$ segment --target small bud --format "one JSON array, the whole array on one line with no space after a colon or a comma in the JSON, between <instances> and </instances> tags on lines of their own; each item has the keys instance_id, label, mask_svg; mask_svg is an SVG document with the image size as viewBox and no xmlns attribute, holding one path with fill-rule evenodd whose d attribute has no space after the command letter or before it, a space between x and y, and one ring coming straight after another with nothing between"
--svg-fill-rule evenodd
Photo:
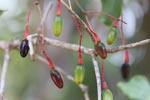
<instances>
[{"instance_id":1,"label":"small bud","mask_svg":"<svg viewBox=\"0 0 150 100\"><path fill-rule=\"evenodd\" d=\"M52 79L52 80L57 87L59 88L63 88L63 82L62 78L60 74L57 70L53 69L50 70L50 75Z\"/></svg>"},{"instance_id":2,"label":"small bud","mask_svg":"<svg viewBox=\"0 0 150 100\"><path fill-rule=\"evenodd\" d=\"M61 16L57 16L54 18L53 25L53 32L56 37L60 36L60 35L62 31L62 20Z\"/></svg>"},{"instance_id":3,"label":"small bud","mask_svg":"<svg viewBox=\"0 0 150 100\"><path fill-rule=\"evenodd\" d=\"M130 69L129 70L130 67L128 63L126 61L121 67L121 74L123 78L123 79L127 79L129 77L129 73Z\"/></svg>"},{"instance_id":4,"label":"small bud","mask_svg":"<svg viewBox=\"0 0 150 100\"><path fill-rule=\"evenodd\" d=\"M111 91L107 88L106 89L102 89L102 100L113 100L113 95Z\"/></svg>"},{"instance_id":5,"label":"small bud","mask_svg":"<svg viewBox=\"0 0 150 100\"><path fill-rule=\"evenodd\" d=\"M25 39L21 41L20 48L20 54L22 57L26 57L28 53L29 49L28 41L29 40Z\"/></svg>"},{"instance_id":6,"label":"small bud","mask_svg":"<svg viewBox=\"0 0 150 100\"><path fill-rule=\"evenodd\" d=\"M103 59L105 59L107 56L107 52L105 46L102 42L98 41L95 46L95 49L99 56Z\"/></svg>"},{"instance_id":7,"label":"small bud","mask_svg":"<svg viewBox=\"0 0 150 100\"><path fill-rule=\"evenodd\" d=\"M82 82L84 79L85 70L83 66L81 65L77 65L74 71L74 79L76 84L78 84L82 83Z\"/></svg>"},{"instance_id":8,"label":"small bud","mask_svg":"<svg viewBox=\"0 0 150 100\"><path fill-rule=\"evenodd\" d=\"M109 31L107 35L107 41L106 39L107 43L107 44L111 45L115 40L117 35L117 29L113 27L109 30Z\"/></svg>"}]
</instances>

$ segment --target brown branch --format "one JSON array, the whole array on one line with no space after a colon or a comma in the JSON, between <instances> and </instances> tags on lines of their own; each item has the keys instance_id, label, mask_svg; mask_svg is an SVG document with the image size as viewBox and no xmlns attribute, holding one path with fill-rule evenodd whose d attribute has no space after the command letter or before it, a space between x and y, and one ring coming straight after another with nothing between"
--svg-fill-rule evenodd
<instances>
[{"instance_id":1,"label":"brown branch","mask_svg":"<svg viewBox=\"0 0 150 100\"><path fill-rule=\"evenodd\" d=\"M62 48L73 51L77 52L78 51L78 47L79 45L68 43L53 39L52 39L45 37L45 42L48 46L49 45L57 47ZM108 48L107 51L108 53L112 53L120 51L125 49L129 49L142 46L150 44L150 39L144 39L146 40L139 41L137 42L124 45L122 45L112 48ZM0 43L0 49L5 50L7 44L8 46L9 44L10 49L18 49L18 48L20 44L20 40L4 41L1 40ZM83 45L81 48L82 52L89 55L94 52L94 49L84 47ZM32 35L27 36L31 38L32 36L32 39L34 38L35 39L39 39L39 36L41 39L41 35L37 34L30 34ZM37 44L35 40L31 40L33 41L34 46L36 44Z\"/></svg>"},{"instance_id":2,"label":"brown branch","mask_svg":"<svg viewBox=\"0 0 150 100\"><path fill-rule=\"evenodd\" d=\"M101 79L100 81L101 78L99 68L98 63L94 54L91 54L92 61L94 66L95 73L97 86L97 95L98 99L96 100L101 100Z\"/></svg>"},{"instance_id":3,"label":"brown branch","mask_svg":"<svg viewBox=\"0 0 150 100\"><path fill-rule=\"evenodd\" d=\"M4 59L2 67L1 77L0 82L0 100L3 100L3 96L4 92L5 84L7 72L7 69L9 61L10 56L9 53L9 49L8 45L6 45L5 52Z\"/></svg>"},{"instance_id":4,"label":"brown branch","mask_svg":"<svg viewBox=\"0 0 150 100\"><path fill-rule=\"evenodd\" d=\"M109 53L112 53L117 52L122 50L127 49L133 48L146 45L150 44L150 39L147 39L137 42L125 45L121 45L117 47L111 49L107 49L108 54Z\"/></svg>"}]
</instances>

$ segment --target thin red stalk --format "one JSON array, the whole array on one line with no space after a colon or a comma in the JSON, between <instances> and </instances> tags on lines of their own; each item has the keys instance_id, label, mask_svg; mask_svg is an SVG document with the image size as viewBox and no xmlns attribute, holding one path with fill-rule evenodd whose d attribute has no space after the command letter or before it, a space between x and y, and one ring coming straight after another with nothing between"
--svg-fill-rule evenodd
<instances>
[{"instance_id":1,"label":"thin red stalk","mask_svg":"<svg viewBox=\"0 0 150 100\"><path fill-rule=\"evenodd\" d=\"M121 22L120 32L121 40L123 45L126 45L126 41L123 30L123 24ZM129 49L125 49L124 52L124 62L128 62L129 61L128 50ZM121 16L121 19L123 19L123 16Z\"/></svg>"},{"instance_id":2,"label":"thin red stalk","mask_svg":"<svg viewBox=\"0 0 150 100\"><path fill-rule=\"evenodd\" d=\"M107 88L107 84L104 78L104 59L101 59L101 65L102 63L101 70L101 79L102 85L102 89L106 89Z\"/></svg>"},{"instance_id":3,"label":"thin red stalk","mask_svg":"<svg viewBox=\"0 0 150 100\"><path fill-rule=\"evenodd\" d=\"M57 4L56 11L56 15L59 16L61 15L61 11L60 4L60 0L57 0Z\"/></svg>"},{"instance_id":4,"label":"thin red stalk","mask_svg":"<svg viewBox=\"0 0 150 100\"><path fill-rule=\"evenodd\" d=\"M91 14L92 13L97 14L95 13L100 14L101 14L114 20L118 20L125 24L128 24L121 19L118 19L118 18L114 16L101 11L85 11L86 14Z\"/></svg>"},{"instance_id":5,"label":"thin red stalk","mask_svg":"<svg viewBox=\"0 0 150 100\"><path fill-rule=\"evenodd\" d=\"M117 28L119 20L117 19L115 19L112 25L112 27Z\"/></svg>"},{"instance_id":6,"label":"thin red stalk","mask_svg":"<svg viewBox=\"0 0 150 100\"><path fill-rule=\"evenodd\" d=\"M29 8L28 13L26 19L26 24L24 34L24 38L28 38L27 37L29 33L29 21L31 13L32 10L34 6L37 6L40 17L40 21L41 19L42 14L38 1L34 1L34 3L33 1Z\"/></svg>"},{"instance_id":7,"label":"thin red stalk","mask_svg":"<svg viewBox=\"0 0 150 100\"><path fill-rule=\"evenodd\" d=\"M88 26L91 33L91 37L92 35L95 41L96 42L100 41L100 39L98 35L94 32L89 22L88 16L85 16L86 21L87 25Z\"/></svg>"},{"instance_id":8,"label":"thin red stalk","mask_svg":"<svg viewBox=\"0 0 150 100\"><path fill-rule=\"evenodd\" d=\"M29 26L29 20L31 13L31 9L32 11L33 6L35 6L35 2L31 2L33 3L31 4L27 14L26 20L26 24L24 34L24 38L26 39L29 33L29 28L28 30Z\"/></svg>"},{"instance_id":9,"label":"thin red stalk","mask_svg":"<svg viewBox=\"0 0 150 100\"><path fill-rule=\"evenodd\" d=\"M73 19L76 25L78 32L80 36L79 46L78 53L78 64L80 64L81 66L82 62L82 56L81 49L82 37L82 33L81 33L79 24L75 16L73 16Z\"/></svg>"},{"instance_id":10,"label":"thin red stalk","mask_svg":"<svg viewBox=\"0 0 150 100\"><path fill-rule=\"evenodd\" d=\"M48 62L49 67L50 69L54 69L54 65L52 61L48 56L49 55L47 55L45 50L42 50L43 55L44 55Z\"/></svg>"}]
</instances>

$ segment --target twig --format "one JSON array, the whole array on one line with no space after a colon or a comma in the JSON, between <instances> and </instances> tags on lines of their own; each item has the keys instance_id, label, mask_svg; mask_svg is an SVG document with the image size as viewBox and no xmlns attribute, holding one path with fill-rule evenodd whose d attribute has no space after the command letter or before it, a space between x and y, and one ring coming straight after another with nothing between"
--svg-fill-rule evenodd
<instances>
[{"instance_id":1,"label":"twig","mask_svg":"<svg viewBox=\"0 0 150 100\"><path fill-rule=\"evenodd\" d=\"M49 45L57 47L62 48L73 51L77 52L78 50L79 45L68 43L53 39L52 39L45 37L45 42L48 46ZM137 42L124 45L122 45L112 48L108 48L107 51L108 53L112 53L120 51L125 49L129 49L142 46L150 44L150 39L144 39L146 40L139 41ZM6 45L9 45L10 49L18 49L18 48L20 44L20 40L16 40L18 39L10 41L5 41L1 40L0 43L0 49L5 50ZM83 46L82 45L81 50L82 52L89 55L90 54L92 53L90 52L94 52L94 50L90 48L87 48ZM38 39L36 38L41 37L41 35L37 34L30 34L32 35L28 35L35 39ZM33 39L33 44L35 45L36 43Z\"/></svg>"},{"instance_id":2,"label":"twig","mask_svg":"<svg viewBox=\"0 0 150 100\"><path fill-rule=\"evenodd\" d=\"M88 87L86 85L82 84L78 85L77 85L81 90L84 94L84 96L85 100L90 100L88 92ZM64 70L57 66L55 66L56 70L57 70L63 74L61 75L63 75L69 80L75 83L74 80L73 76L70 75L65 72ZM47 64L47 63L46 59L38 55L36 55L37 59L41 61L46 64Z\"/></svg>"},{"instance_id":3,"label":"twig","mask_svg":"<svg viewBox=\"0 0 150 100\"><path fill-rule=\"evenodd\" d=\"M112 53L120 51L126 49L135 48L136 47L143 46L149 44L150 44L150 39L147 39L137 42L125 45L121 45L117 47L111 49L107 49L107 51L108 53Z\"/></svg>"},{"instance_id":4,"label":"twig","mask_svg":"<svg viewBox=\"0 0 150 100\"><path fill-rule=\"evenodd\" d=\"M3 97L5 85L6 78L7 70L8 65L10 56L9 53L9 47L5 48L4 62L3 63L1 75L0 84L0 100L3 100ZM8 45L7 44L7 46L8 46Z\"/></svg>"},{"instance_id":5,"label":"twig","mask_svg":"<svg viewBox=\"0 0 150 100\"><path fill-rule=\"evenodd\" d=\"M100 78L101 80L100 73L98 63L94 54L91 54L92 61L94 66L95 73L97 86L97 94L98 100L101 100L101 83Z\"/></svg>"}]
</instances>

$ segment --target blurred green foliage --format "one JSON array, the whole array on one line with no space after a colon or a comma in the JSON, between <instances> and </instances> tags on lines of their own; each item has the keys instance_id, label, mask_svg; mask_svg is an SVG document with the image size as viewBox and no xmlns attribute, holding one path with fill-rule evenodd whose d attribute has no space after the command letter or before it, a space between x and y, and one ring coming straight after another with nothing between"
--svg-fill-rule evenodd
<instances>
[{"instance_id":1,"label":"blurred green foliage","mask_svg":"<svg viewBox=\"0 0 150 100\"><path fill-rule=\"evenodd\" d=\"M120 17L122 10L122 8L123 0L102 0L102 11L109 14L114 16L118 18L119 17ZM108 17L101 14L100 13L99 17L102 22L104 22L105 25L111 25L113 21L113 19L111 19Z\"/></svg>"},{"instance_id":2,"label":"blurred green foliage","mask_svg":"<svg viewBox=\"0 0 150 100\"><path fill-rule=\"evenodd\" d=\"M150 84L148 80L145 76L139 75L133 77L129 80L131 81L125 82L119 82L117 86L121 89L123 93L127 95L130 100L150 100Z\"/></svg>"}]
</instances>

